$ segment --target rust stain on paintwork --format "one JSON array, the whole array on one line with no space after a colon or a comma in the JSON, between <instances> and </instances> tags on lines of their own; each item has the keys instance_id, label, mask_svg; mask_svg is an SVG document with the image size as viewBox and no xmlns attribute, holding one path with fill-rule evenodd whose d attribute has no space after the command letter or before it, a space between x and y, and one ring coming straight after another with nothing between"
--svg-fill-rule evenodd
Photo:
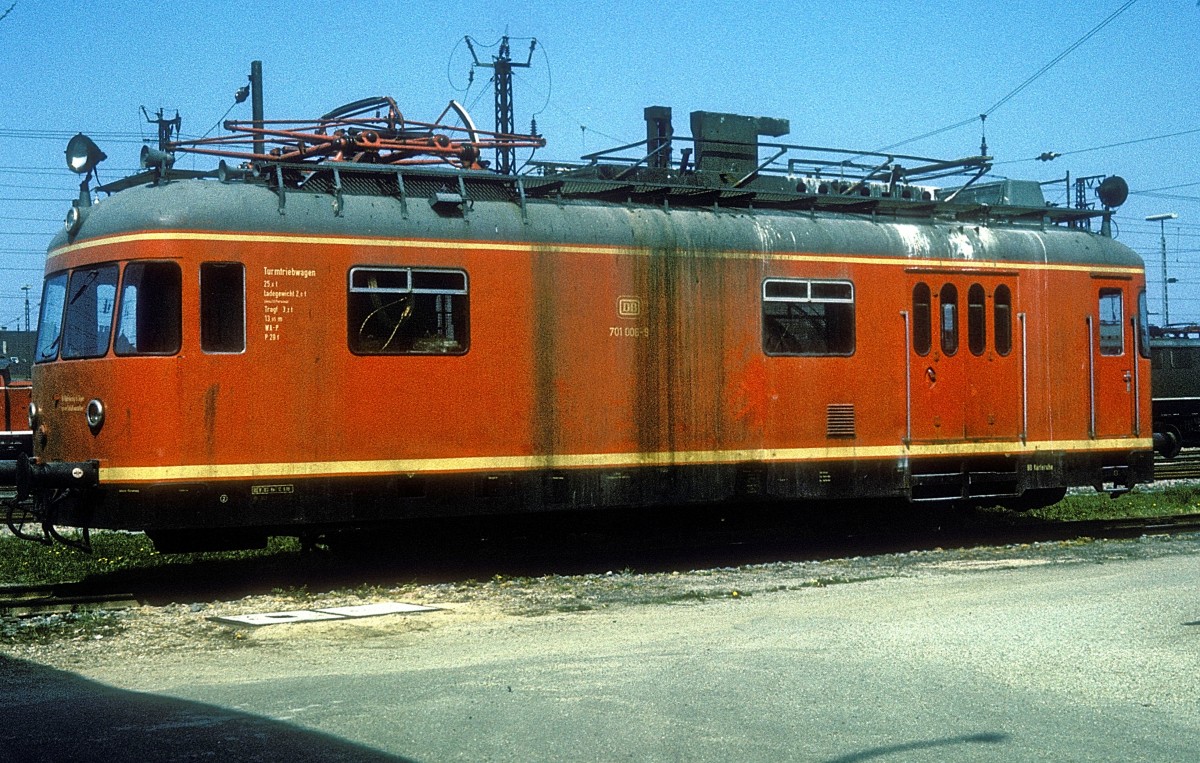
<instances>
[{"instance_id":1,"label":"rust stain on paintwork","mask_svg":"<svg viewBox=\"0 0 1200 763\"><path fill-rule=\"evenodd\" d=\"M558 338L556 265L558 258L551 247L537 247L532 254L532 320L531 333L533 357L533 409L531 417L533 448L534 454L547 457L548 461L560 450L558 418L558 378L557 355Z\"/></svg>"},{"instance_id":2,"label":"rust stain on paintwork","mask_svg":"<svg viewBox=\"0 0 1200 763\"><path fill-rule=\"evenodd\" d=\"M217 382L207 388L204 395L203 433L206 452L211 460L215 450L215 431L217 411L217 402L220 386Z\"/></svg>"}]
</instances>

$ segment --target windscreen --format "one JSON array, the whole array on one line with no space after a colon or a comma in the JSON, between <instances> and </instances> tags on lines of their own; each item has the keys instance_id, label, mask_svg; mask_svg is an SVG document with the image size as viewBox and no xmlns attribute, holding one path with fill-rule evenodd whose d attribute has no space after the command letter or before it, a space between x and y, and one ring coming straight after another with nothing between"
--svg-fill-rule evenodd
<instances>
[{"instance_id":1,"label":"windscreen","mask_svg":"<svg viewBox=\"0 0 1200 763\"><path fill-rule=\"evenodd\" d=\"M68 273L64 271L47 277L44 283L38 326L35 362L53 361L57 356L62 334L64 308Z\"/></svg>"}]
</instances>

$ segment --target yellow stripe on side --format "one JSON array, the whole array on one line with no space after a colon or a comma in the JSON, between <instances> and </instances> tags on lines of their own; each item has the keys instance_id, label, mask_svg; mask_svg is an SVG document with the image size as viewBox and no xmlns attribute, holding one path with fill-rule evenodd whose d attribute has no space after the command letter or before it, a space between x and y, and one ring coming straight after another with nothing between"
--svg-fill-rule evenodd
<instances>
[{"instance_id":1,"label":"yellow stripe on side","mask_svg":"<svg viewBox=\"0 0 1200 763\"><path fill-rule=\"evenodd\" d=\"M922 457L971 455L1014 455L1044 452L1079 452L1151 449L1152 441L1147 438L1113 438L1109 439L1067 441L920 444L888 446L644 453L578 454L547 456L471 457L440 459L414 459L243 464L212 464L134 467L100 467L101 483L136 483L178 481L368 476L390 474L519 471L542 469L616 468L677 465L712 465L748 462L778 462L876 460Z\"/></svg>"},{"instance_id":2,"label":"yellow stripe on side","mask_svg":"<svg viewBox=\"0 0 1200 763\"><path fill-rule=\"evenodd\" d=\"M550 243L427 240L267 234L161 231L116 235L62 247L49 255L50 260L73 253L97 247L145 241L196 241L242 243L269 243L409 249L530 253L538 249L551 248L560 254L582 254L638 256L651 256L650 248ZM707 256L720 259L764 259L772 261L804 262L834 264L860 264L914 267L951 267L960 272L982 272L1001 270L1075 272L1101 272L1105 275L1141 275L1143 268L1100 265L988 260L983 261L864 256L760 252L756 251L714 251Z\"/></svg>"}]
</instances>

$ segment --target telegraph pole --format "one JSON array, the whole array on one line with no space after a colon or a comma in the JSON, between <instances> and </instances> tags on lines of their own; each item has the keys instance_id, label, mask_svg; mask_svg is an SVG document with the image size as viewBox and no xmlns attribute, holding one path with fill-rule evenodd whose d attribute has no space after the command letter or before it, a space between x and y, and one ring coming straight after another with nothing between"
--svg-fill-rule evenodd
<instances>
[{"instance_id":1,"label":"telegraph pole","mask_svg":"<svg viewBox=\"0 0 1200 763\"><path fill-rule=\"evenodd\" d=\"M30 309L29 292L32 287L28 284L27 284L20 288L25 292L24 301L24 317L25 331L28 332L31 330L30 319Z\"/></svg>"},{"instance_id":2,"label":"telegraph pole","mask_svg":"<svg viewBox=\"0 0 1200 763\"><path fill-rule=\"evenodd\" d=\"M510 55L509 38L506 34L501 39L498 55L493 56L491 63L480 62L469 37L464 39L473 58L473 67L492 68L494 72L495 110L495 131L503 135L510 135L514 133L512 68L530 68L533 54L537 43L536 38L531 40L527 61L523 63L513 62ZM496 171L501 174L512 174L515 163L515 147L496 146Z\"/></svg>"},{"instance_id":3,"label":"telegraph pole","mask_svg":"<svg viewBox=\"0 0 1200 763\"><path fill-rule=\"evenodd\" d=\"M1151 222L1156 221L1160 222L1162 278L1163 285L1162 304L1164 326L1170 325L1168 287L1169 282L1167 268L1167 253L1165 233L1165 221L1169 219L1176 219L1178 215L1173 212L1148 216L1144 219Z\"/></svg>"}]
</instances>

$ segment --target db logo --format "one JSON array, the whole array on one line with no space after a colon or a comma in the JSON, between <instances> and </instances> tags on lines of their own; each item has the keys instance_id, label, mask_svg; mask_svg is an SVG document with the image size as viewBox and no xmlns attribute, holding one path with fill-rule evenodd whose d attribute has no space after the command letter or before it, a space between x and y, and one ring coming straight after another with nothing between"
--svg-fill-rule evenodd
<instances>
[{"instance_id":1,"label":"db logo","mask_svg":"<svg viewBox=\"0 0 1200 763\"><path fill-rule=\"evenodd\" d=\"M620 318L638 318L642 313L642 302L639 297L631 296L620 296L617 302L617 311Z\"/></svg>"}]
</instances>

